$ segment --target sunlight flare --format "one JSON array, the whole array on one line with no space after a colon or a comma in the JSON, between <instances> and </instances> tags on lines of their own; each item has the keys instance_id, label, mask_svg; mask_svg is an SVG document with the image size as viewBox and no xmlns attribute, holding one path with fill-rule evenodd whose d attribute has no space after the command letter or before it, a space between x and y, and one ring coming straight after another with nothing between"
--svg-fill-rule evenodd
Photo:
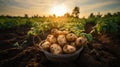
<instances>
[{"instance_id":1,"label":"sunlight flare","mask_svg":"<svg viewBox=\"0 0 120 67\"><path fill-rule=\"evenodd\" d=\"M64 15L67 11L67 9L65 5L57 5L59 6L55 6L51 9L50 13L51 11L51 14L55 14L56 16L60 16Z\"/></svg>"}]
</instances>

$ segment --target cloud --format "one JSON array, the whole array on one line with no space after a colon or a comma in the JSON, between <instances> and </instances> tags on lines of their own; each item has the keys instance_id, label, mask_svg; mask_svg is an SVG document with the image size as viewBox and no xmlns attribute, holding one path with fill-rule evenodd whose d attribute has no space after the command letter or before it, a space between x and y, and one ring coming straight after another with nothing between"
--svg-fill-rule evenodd
<instances>
[{"instance_id":1,"label":"cloud","mask_svg":"<svg viewBox=\"0 0 120 67\"><path fill-rule=\"evenodd\" d=\"M79 6L80 8L81 15L79 16L87 16L89 13L94 12L102 11L103 13L111 11L115 10L113 11L115 12L116 10L117 12L120 5L120 1L118 0L0 0L0 14L4 14L15 15L22 15L27 14L32 15L37 14L42 15L46 15L50 14L49 12L51 8L52 8L57 5L65 4L68 9L68 12L72 12L72 10L75 6ZM117 4L119 5L116 5Z\"/></svg>"},{"instance_id":2,"label":"cloud","mask_svg":"<svg viewBox=\"0 0 120 67\"><path fill-rule=\"evenodd\" d=\"M91 13L95 13L98 14L96 13L101 12L103 14L107 13L108 12L115 12L116 10L116 13L119 9L118 5L116 8L109 7L111 6L115 7L116 4L120 2L117 2L117 0L112 1L108 0L110 1L102 1L104 2L100 1L102 2L93 3L85 5L83 5L80 7L81 11L80 9L81 14L80 17L87 16ZM112 9L111 10L111 8L112 8Z\"/></svg>"},{"instance_id":3,"label":"cloud","mask_svg":"<svg viewBox=\"0 0 120 67\"><path fill-rule=\"evenodd\" d=\"M32 13L32 15L36 14L40 14L40 12L42 16L43 14L47 13L48 10L50 5L51 5L51 1L43 0L35 0L37 1L29 0L10 0L12 1L8 0L0 0L0 14L7 14L12 15L13 14L14 15L19 14L17 15L22 15L26 14L26 13L31 15Z\"/></svg>"},{"instance_id":4,"label":"cloud","mask_svg":"<svg viewBox=\"0 0 120 67\"><path fill-rule=\"evenodd\" d=\"M108 2L104 2L93 4L88 5L84 6L81 6L81 9L82 7L84 11L94 10L95 9L104 7L108 5L111 5L116 3L118 3L114 1L110 1Z\"/></svg>"}]
</instances>

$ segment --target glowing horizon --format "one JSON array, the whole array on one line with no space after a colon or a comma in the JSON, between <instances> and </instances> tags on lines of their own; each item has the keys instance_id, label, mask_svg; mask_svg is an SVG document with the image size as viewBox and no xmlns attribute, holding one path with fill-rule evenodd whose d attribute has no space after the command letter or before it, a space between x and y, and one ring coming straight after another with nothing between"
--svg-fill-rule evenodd
<instances>
[{"instance_id":1,"label":"glowing horizon","mask_svg":"<svg viewBox=\"0 0 120 67\"><path fill-rule=\"evenodd\" d=\"M99 11L101 14L105 14L109 12L113 13L116 12L120 11L120 1L118 0L82 0L84 1L76 0L34 0L36 1L30 0L0 0L0 15L5 15L20 16L24 16L24 14L28 14L30 16L37 15L37 14L41 16L45 15L46 16L52 15L54 13L59 15L57 16L62 15L66 12L70 13L71 14L74 7L77 6L80 8L80 17L85 17L83 16L87 17L90 13L95 13L96 15ZM64 11L58 11L62 9ZM60 5L63 4L64 4L64 6ZM57 10L54 10L55 9Z\"/></svg>"},{"instance_id":2,"label":"glowing horizon","mask_svg":"<svg viewBox=\"0 0 120 67\"><path fill-rule=\"evenodd\" d=\"M63 16L66 12L67 14L67 9L65 5L63 4L61 5L57 5L53 6L51 10L50 11L51 14L55 14L57 16Z\"/></svg>"}]
</instances>

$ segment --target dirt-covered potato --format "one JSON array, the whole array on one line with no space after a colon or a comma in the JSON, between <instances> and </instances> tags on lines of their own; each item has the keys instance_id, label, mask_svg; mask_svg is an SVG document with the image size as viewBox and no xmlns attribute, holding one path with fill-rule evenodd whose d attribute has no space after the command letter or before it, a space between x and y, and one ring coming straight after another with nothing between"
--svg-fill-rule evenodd
<instances>
[{"instance_id":1,"label":"dirt-covered potato","mask_svg":"<svg viewBox=\"0 0 120 67\"><path fill-rule=\"evenodd\" d=\"M51 43L56 43L56 41L57 41L55 36L53 35L48 35L46 40L50 42Z\"/></svg>"},{"instance_id":2,"label":"dirt-covered potato","mask_svg":"<svg viewBox=\"0 0 120 67\"><path fill-rule=\"evenodd\" d=\"M40 45L42 48L42 49L47 50L49 50L51 44L49 43L51 42L46 41Z\"/></svg>"},{"instance_id":3,"label":"dirt-covered potato","mask_svg":"<svg viewBox=\"0 0 120 67\"><path fill-rule=\"evenodd\" d=\"M57 35L63 35L64 34L63 31L58 30L57 33Z\"/></svg>"},{"instance_id":4,"label":"dirt-covered potato","mask_svg":"<svg viewBox=\"0 0 120 67\"><path fill-rule=\"evenodd\" d=\"M65 36L66 35L60 35L57 37L57 41L60 46L64 46L67 42Z\"/></svg>"},{"instance_id":5,"label":"dirt-covered potato","mask_svg":"<svg viewBox=\"0 0 120 67\"><path fill-rule=\"evenodd\" d=\"M51 34L55 36L56 38L58 36L58 32L57 34L58 30L59 29L52 29L51 32Z\"/></svg>"},{"instance_id":6,"label":"dirt-covered potato","mask_svg":"<svg viewBox=\"0 0 120 67\"><path fill-rule=\"evenodd\" d=\"M87 43L87 38L85 37L80 37L76 39L76 46L81 46Z\"/></svg>"},{"instance_id":7,"label":"dirt-covered potato","mask_svg":"<svg viewBox=\"0 0 120 67\"><path fill-rule=\"evenodd\" d=\"M62 31L64 35L70 34L68 33L70 32L65 30L63 31Z\"/></svg>"},{"instance_id":8,"label":"dirt-covered potato","mask_svg":"<svg viewBox=\"0 0 120 67\"><path fill-rule=\"evenodd\" d=\"M66 37L67 41L75 41L77 37L75 34L71 33L67 34Z\"/></svg>"},{"instance_id":9,"label":"dirt-covered potato","mask_svg":"<svg viewBox=\"0 0 120 67\"><path fill-rule=\"evenodd\" d=\"M69 45L65 45L63 48L64 53L72 53L76 51L76 48L73 46Z\"/></svg>"},{"instance_id":10,"label":"dirt-covered potato","mask_svg":"<svg viewBox=\"0 0 120 67\"><path fill-rule=\"evenodd\" d=\"M51 34L55 36L56 37L59 35L66 35L70 32L69 31L65 30L62 31L57 29L52 29L51 32Z\"/></svg>"},{"instance_id":11,"label":"dirt-covered potato","mask_svg":"<svg viewBox=\"0 0 120 67\"><path fill-rule=\"evenodd\" d=\"M50 47L50 52L53 54L61 54L62 52L62 47L61 49L60 45L56 44L52 44Z\"/></svg>"}]
</instances>

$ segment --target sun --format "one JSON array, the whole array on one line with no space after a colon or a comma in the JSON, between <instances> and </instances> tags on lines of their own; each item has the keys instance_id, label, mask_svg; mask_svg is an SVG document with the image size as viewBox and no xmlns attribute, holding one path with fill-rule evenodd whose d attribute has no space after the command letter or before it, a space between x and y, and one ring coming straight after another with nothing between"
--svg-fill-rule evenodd
<instances>
[{"instance_id":1,"label":"sun","mask_svg":"<svg viewBox=\"0 0 120 67\"><path fill-rule=\"evenodd\" d=\"M57 5L59 6L54 6L51 10L50 12L53 14L57 15L55 16L60 16L64 15L67 11L67 9L65 5Z\"/></svg>"}]
</instances>

